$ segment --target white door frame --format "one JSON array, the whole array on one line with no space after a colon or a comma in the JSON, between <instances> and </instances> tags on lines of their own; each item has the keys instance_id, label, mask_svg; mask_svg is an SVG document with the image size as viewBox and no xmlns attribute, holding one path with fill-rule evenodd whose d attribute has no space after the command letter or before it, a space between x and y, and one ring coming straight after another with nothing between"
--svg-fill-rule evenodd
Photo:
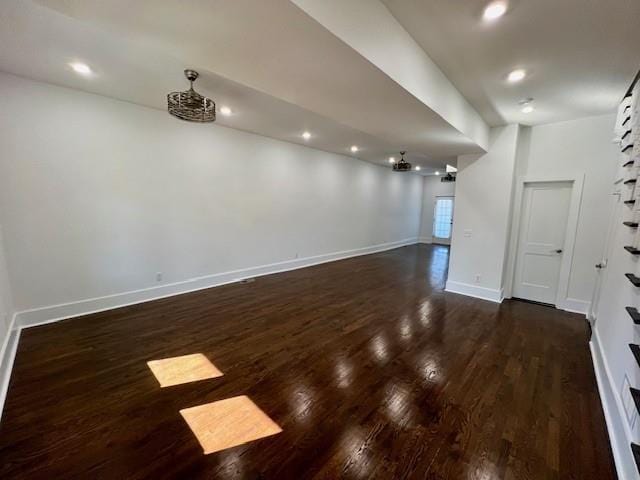
<instances>
[{"instance_id":1,"label":"white door frame","mask_svg":"<svg viewBox=\"0 0 640 480\"><path fill-rule=\"evenodd\" d=\"M592 329L597 321L597 312L602 286L605 281L608 274L607 266L612 255L614 246L613 241L618 224L620 220L619 213L619 209L624 208L622 196L621 186L623 186L622 179L614 184L614 189L610 196L612 204L609 210L609 219L605 243L602 255L599 261L600 268L596 271L596 280L592 294L592 298L587 313L587 318L591 323Z\"/></svg>"},{"instance_id":2,"label":"white door frame","mask_svg":"<svg viewBox=\"0 0 640 480\"><path fill-rule=\"evenodd\" d=\"M557 308L572 311L578 311L568 297L568 291L576 237L585 176L583 172L576 172L568 174L530 175L517 177L514 206L512 213L512 221L507 262L505 293L505 298L511 298L512 295L520 229L520 221L522 210L525 184L570 182L572 187L567 223L567 227L563 249L564 253L562 257L558 282L558 286L555 304ZM583 313L580 309L579 313Z\"/></svg>"}]
</instances>

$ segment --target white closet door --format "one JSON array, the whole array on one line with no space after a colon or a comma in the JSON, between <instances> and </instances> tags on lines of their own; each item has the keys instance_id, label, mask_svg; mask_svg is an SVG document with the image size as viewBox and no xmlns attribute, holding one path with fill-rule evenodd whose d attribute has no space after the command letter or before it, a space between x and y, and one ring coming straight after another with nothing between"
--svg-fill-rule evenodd
<instances>
[{"instance_id":1,"label":"white closet door","mask_svg":"<svg viewBox=\"0 0 640 480\"><path fill-rule=\"evenodd\" d=\"M520 220L520 227L516 265L516 272L513 296L519 298L551 304L556 304L558 283L571 197L572 182L539 182L525 185Z\"/></svg>"}]
</instances>

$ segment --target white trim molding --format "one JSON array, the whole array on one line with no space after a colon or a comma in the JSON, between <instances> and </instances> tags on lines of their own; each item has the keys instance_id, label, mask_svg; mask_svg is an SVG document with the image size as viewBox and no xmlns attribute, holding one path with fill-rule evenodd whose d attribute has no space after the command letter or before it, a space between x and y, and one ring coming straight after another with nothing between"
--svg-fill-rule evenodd
<instances>
[{"instance_id":1,"label":"white trim molding","mask_svg":"<svg viewBox=\"0 0 640 480\"><path fill-rule=\"evenodd\" d=\"M577 299L568 298L569 285L582 198L585 175L583 171L563 174L522 176L517 179L508 254L504 293L506 298L512 298L513 287L520 230L520 222L525 184L570 182L572 187L564 246L558 281L558 287L555 304L557 308L569 311L587 314L590 302Z\"/></svg>"},{"instance_id":2,"label":"white trim molding","mask_svg":"<svg viewBox=\"0 0 640 480\"><path fill-rule=\"evenodd\" d=\"M429 236L422 236L418 238L418 243L427 244L432 244L433 242L433 237Z\"/></svg>"},{"instance_id":3,"label":"white trim molding","mask_svg":"<svg viewBox=\"0 0 640 480\"><path fill-rule=\"evenodd\" d=\"M17 312L16 325L21 328L26 328L84 315L159 299L236 282L249 278L283 272L348 258L376 253L418 243L417 236L403 240L349 250L291 260L204 276L173 283L83 300L22 311Z\"/></svg>"},{"instance_id":4,"label":"white trim molding","mask_svg":"<svg viewBox=\"0 0 640 480\"><path fill-rule=\"evenodd\" d=\"M559 309L574 313L583 314L587 317L589 311L591 302L572 298L566 298L558 303L556 306Z\"/></svg>"},{"instance_id":5,"label":"white trim molding","mask_svg":"<svg viewBox=\"0 0 640 480\"><path fill-rule=\"evenodd\" d=\"M460 282L451 281L447 281L445 291L473 297L497 303L501 303L504 297L502 289L498 290Z\"/></svg>"},{"instance_id":6,"label":"white trim molding","mask_svg":"<svg viewBox=\"0 0 640 480\"><path fill-rule=\"evenodd\" d=\"M626 421L622 400L618 393L605 356L600 346L599 338L596 329L589 344L600 398L605 418L610 443L618 476L622 480L631 480L637 478L637 471L630 447L632 436L630 428Z\"/></svg>"},{"instance_id":7,"label":"white trim molding","mask_svg":"<svg viewBox=\"0 0 640 480\"><path fill-rule=\"evenodd\" d=\"M11 373L16 355L21 330L16 327L16 314L13 314L5 340L0 351L0 419L1 417L8 390Z\"/></svg>"}]
</instances>

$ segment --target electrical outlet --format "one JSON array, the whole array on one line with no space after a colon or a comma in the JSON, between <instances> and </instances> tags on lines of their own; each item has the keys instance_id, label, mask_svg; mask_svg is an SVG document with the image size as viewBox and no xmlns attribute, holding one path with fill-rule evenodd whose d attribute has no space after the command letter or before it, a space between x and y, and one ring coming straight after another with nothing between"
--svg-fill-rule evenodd
<instances>
[{"instance_id":1,"label":"electrical outlet","mask_svg":"<svg viewBox=\"0 0 640 480\"><path fill-rule=\"evenodd\" d=\"M296 252L295 257L297 260L299 257L299 253Z\"/></svg>"},{"instance_id":2,"label":"electrical outlet","mask_svg":"<svg viewBox=\"0 0 640 480\"><path fill-rule=\"evenodd\" d=\"M161 280L162 282L163 277L163 273L161 272L157 272L156 275L156 281L160 282Z\"/></svg>"},{"instance_id":3,"label":"electrical outlet","mask_svg":"<svg viewBox=\"0 0 640 480\"><path fill-rule=\"evenodd\" d=\"M475 277L475 283L480 283L481 279L481 275L480 274L476 274Z\"/></svg>"},{"instance_id":4,"label":"electrical outlet","mask_svg":"<svg viewBox=\"0 0 640 480\"><path fill-rule=\"evenodd\" d=\"M464 237L470 238L471 236L472 238L472 230L470 229L465 229L464 232Z\"/></svg>"}]
</instances>

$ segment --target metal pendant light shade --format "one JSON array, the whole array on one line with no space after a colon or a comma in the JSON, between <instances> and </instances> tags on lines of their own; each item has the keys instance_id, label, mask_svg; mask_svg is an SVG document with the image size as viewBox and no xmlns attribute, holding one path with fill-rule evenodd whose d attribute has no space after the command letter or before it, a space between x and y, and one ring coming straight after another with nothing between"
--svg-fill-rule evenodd
<instances>
[{"instance_id":1,"label":"metal pendant light shade","mask_svg":"<svg viewBox=\"0 0 640 480\"><path fill-rule=\"evenodd\" d=\"M215 101L212 100L197 93L193 88L193 83L199 76L198 72L188 69L183 72L190 83L190 89L183 92L173 92L167 95L168 107L169 113L174 116L183 120L203 123L216 121Z\"/></svg>"},{"instance_id":2,"label":"metal pendant light shade","mask_svg":"<svg viewBox=\"0 0 640 480\"><path fill-rule=\"evenodd\" d=\"M403 157L406 152L402 151L401 153L400 151L401 159L399 162L393 164L393 171L403 172L407 171L411 171L412 165L406 161L405 161Z\"/></svg>"}]
</instances>

